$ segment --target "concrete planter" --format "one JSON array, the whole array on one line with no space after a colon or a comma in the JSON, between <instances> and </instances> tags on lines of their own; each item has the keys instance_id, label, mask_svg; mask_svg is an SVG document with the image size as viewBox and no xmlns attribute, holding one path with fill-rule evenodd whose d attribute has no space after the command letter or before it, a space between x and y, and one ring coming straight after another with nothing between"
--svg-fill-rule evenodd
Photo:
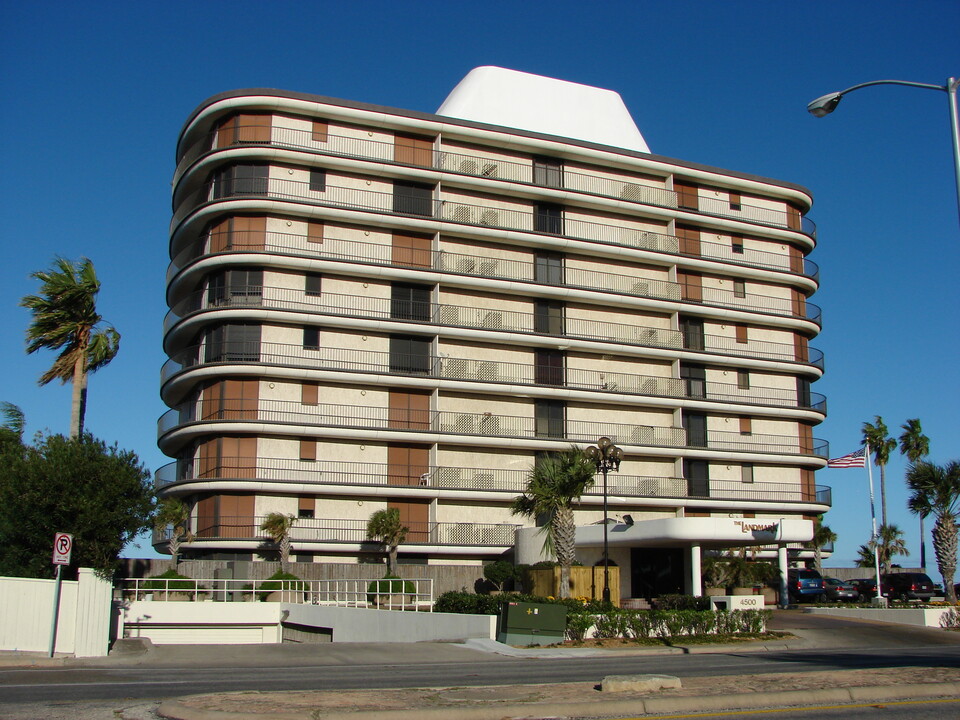
<instances>
[{"instance_id":1,"label":"concrete planter","mask_svg":"<svg viewBox=\"0 0 960 720\"><path fill-rule=\"evenodd\" d=\"M952 609L947 607L945 608L905 608L901 609L877 608L809 608L805 611L813 614L860 619L925 627L941 628L940 621L942 616Z\"/></svg>"}]
</instances>

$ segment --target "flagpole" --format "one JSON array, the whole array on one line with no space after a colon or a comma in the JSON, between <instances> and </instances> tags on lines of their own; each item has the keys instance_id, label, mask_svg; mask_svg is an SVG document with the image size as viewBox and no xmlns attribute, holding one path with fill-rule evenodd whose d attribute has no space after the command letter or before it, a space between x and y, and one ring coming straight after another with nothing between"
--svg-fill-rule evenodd
<instances>
[{"instance_id":1,"label":"flagpole","mask_svg":"<svg viewBox=\"0 0 960 720\"><path fill-rule=\"evenodd\" d=\"M874 556L876 583L877 599L882 598L882 594L879 559L879 540L876 523L873 477L872 474L872 462L869 443L865 443L866 464L868 472L870 504L871 512L872 532L872 536L874 547Z\"/></svg>"}]
</instances>

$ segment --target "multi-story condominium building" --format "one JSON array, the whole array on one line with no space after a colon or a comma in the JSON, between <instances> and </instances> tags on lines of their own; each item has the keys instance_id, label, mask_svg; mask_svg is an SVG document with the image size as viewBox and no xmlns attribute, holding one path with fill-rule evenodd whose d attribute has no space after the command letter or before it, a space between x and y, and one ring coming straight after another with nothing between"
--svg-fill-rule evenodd
<instances>
[{"instance_id":1,"label":"multi-story condominium building","mask_svg":"<svg viewBox=\"0 0 960 720\"><path fill-rule=\"evenodd\" d=\"M434 115L292 92L249 90L218 94L196 108L180 134L174 180L162 397L171 409L159 421L159 444L174 461L156 473L162 494L182 497L192 509L191 557L254 559L263 548L262 518L273 511L295 515L291 544L297 561L356 562L378 549L366 539L365 523L377 509L395 507L410 530L400 556L411 562L470 564L511 554L522 519L509 511L538 455L611 437L626 454L619 472L609 475L609 515L636 528L664 528L694 517L675 538L672 529L610 550L626 576L624 594L639 594L643 571L686 564L684 549L719 543L706 519L765 543L809 539L783 531L829 509L829 489L815 486L814 471L825 465L826 445L811 434L825 414L825 399L810 389L823 371L822 353L807 344L820 329L820 310L808 300L818 287L817 267L805 257L815 245L809 193L800 186L651 154L616 93L493 68L473 71ZM603 521L600 483L577 506L578 526Z\"/></svg>"}]
</instances>

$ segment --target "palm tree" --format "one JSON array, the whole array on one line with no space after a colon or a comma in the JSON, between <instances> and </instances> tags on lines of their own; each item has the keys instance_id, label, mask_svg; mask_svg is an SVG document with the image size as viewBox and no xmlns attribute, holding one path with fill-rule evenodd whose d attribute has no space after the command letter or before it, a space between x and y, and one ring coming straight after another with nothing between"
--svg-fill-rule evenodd
<instances>
[{"instance_id":1,"label":"palm tree","mask_svg":"<svg viewBox=\"0 0 960 720\"><path fill-rule=\"evenodd\" d=\"M373 513L367 523L367 537L382 544L387 555L388 566L387 575L396 575L396 564L398 548L406 538L409 528L401 524L399 508L389 508L383 510L379 510Z\"/></svg>"},{"instance_id":2,"label":"palm tree","mask_svg":"<svg viewBox=\"0 0 960 720\"><path fill-rule=\"evenodd\" d=\"M175 568L179 565L181 544L185 542L189 543L194 539L189 526L190 514L190 507L178 498L165 498L159 502L156 515L154 517L154 526L161 531L171 528L168 545Z\"/></svg>"},{"instance_id":3,"label":"palm tree","mask_svg":"<svg viewBox=\"0 0 960 720\"><path fill-rule=\"evenodd\" d=\"M0 449L6 449L8 445L12 448L22 445L22 438L25 427L25 417L21 407L6 401L0 402L0 416L4 420L0 426Z\"/></svg>"},{"instance_id":4,"label":"palm tree","mask_svg":"<svg viewBox=\"0 0 960 720\"><path fill-rule=\"evenodd\" d=\"M827 526L822 524L822 515L815 520L815 524L813 537L807 546L814 548L815 558L815 569L822 574L822 549L827 546L837 541L837 534Z\"/></svg>"},{"instance_id":5,"label":"palm tree","mask_svg":"<svg viewBox=\"0 0 960 720\"><path fill-rule=\"evenodd\" d=\"M874 567L874 546L877 550L877 555L882 573L889 573L891 560L897 556L905 556L909 555L903 536L903 532L895 525L884 525L879 528L876 539L872 539L867 544L861 545L857 552L859 556L856 563L857 567Z\"/></svg>"},{"instance_id":6,"label":"palm tree","mask_svg":"<svg viewBox=\"0 0 960 720\"><path fill-rule=\"evenodd\" d=\"M889 460L890 452L897 447L896 440L888 436L888 430L881 416L875 416L873 424L867 422L863 423L862 430L864 443L868 444L873 453L875 461L880 469L881 521L881 527L887 526L887 511L885 485L885 466Z\"/></svg>"},{"instance_id":7,"label":"palm tree","mask_svg":"<svg viewBox=\"0 0 960 720\"><path fill-rule=\"evenodd\" d=\"M290 531L295 519L293 515L276 512L269 513L261 524L260 529L268 535L274 543L279 546L281 571L287 572L290 550Z\"/></svg>"},{"instance_id":8,"label":"palm tree","mask_svg":"<svg viewBox=\"0 0 960 720\"><path fill-rule=\"evenodd\" d=\"M543 550L549 554L555 554L561 569L559 594L562 599L570 596L570 568L575 560L575 529L573 506L594 481L596 466L583 449L572 445L568 450L548 455L538 460L529 473L525 493L514 500L511 507L511 512L528 518L543 519L542 531L545 535Z\"/></svg>"},{"instance_id":9,"label":"palm tree","mask_svg":"<svg viewBox=\"0 0 960 720\"><path fill-rule=\"evenodd\" d=\"M19 304L31 311L33 319L26 333L27 351L30 355L42 348L61 351L52 366L40 376L39 383L42 387L56 378L63 383L70 381L73 385L70 437L77 437L82 433L86 402L87 375L108 364L116 355L119 349L120 334L111 326L97 328L103 318L96 312L96 297L101 287L92 263L88 258L82 258L76 263L57 256L50 270L33 272L31 277L41 282L40 294L24 296Z\"/></svg>"},{"instance_id":10,"label":"palm tree","mask_svg":"<svg viewBox=\"0 0 960 720\"><path fill-rule=\"evenodd\" d=\"M923 434L919 418L907 420L901 427L903 431L899 438L901 454L906 456L910 463L915 463L929 454L929 438ZM925 531L924 527L925 515L920 514L920 564L922 571L926 571Z\"/></svg>"},{"instance_id":11,"label":"palm tree","mask_svg":"<svg viewBox=\"0 0 960 720\"><path fill-rule=\"evenodd\" d=\"M953 460L943 467L924 461L913 462L907 470L907 484L912 494L908 502L909 511L922 517L933 514L936 518L933 530L933 541L935 556L943 581L946 600L952 603L957 600L953 581L956 569L958 545L957 515L960 503L960 461Z\"/></svg>"}]
</instances>

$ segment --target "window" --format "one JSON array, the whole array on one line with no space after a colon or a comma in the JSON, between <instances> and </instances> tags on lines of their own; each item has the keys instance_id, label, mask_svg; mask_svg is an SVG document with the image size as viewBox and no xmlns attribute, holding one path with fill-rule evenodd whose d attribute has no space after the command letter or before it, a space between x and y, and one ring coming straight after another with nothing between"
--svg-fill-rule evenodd
<instances>
[{"instance_id":1,"label":"window","mask_svg":"<svg viewBox=\"0 0 960 720\"><path fill-rule=\"evenodd\" d=\"M312 140L315 142L327 142L328 138L328 122L324 120L312 119Z\"/></svg>"},{"instance_id":2,"label":"window","mask_svg":"<svg viewBox=\"0 0 960 720\"><path fill-rule=\"evenodd\" d=\"M215 327L207 333L205 345L205 362L254 362L259 361L260 353L260 325L228 324Z\"/></svg>"},{"instance_id":3,"label":"window","mask_svg":"<svg viewBox=\"0 0 960 720\"><path fill-rule=\"evenodd\" d=\"M733 327L735 327L736 343L748 343L748 327L744 325L738 324Z\"/></svg>"},{"instance_id":4,"label":"window","mask_svg":"<svg viewBox=\"0 0 960 720\"><path fill-rule=\"evenodd\" d=\"M539 283L554 285L562 285L564 282L564 258L562 254L556 253L538 252L535 257L535 281Z\"/></svg>"},{"instance_id":5,"label":"window","mask_svg":"<svg viewBox=\"0 0 960 720\"><path fill-rule=\"evenodd\" d=\"M750 389L750 376L749 371L745 370L737 370L737 388L745 390Z\"/></svg>"},{"instance_id":6,"label":"window","mask_svg":"<svg viewBox=\"0 0 960 720\"><path fill-rule=\"evenodd\" d=\"M565 401L549 400L536 400L535 405L535 433L537 437L550 438L565 438L565 413L566 405Z\"/></svg>"},{"instance_id":7,"label":"window","mask_svg":"<svg viewBox=\"0 0 960 720\"><path fill-rule=\"evenodd\" d=\"M695 398L706 398L705 367L700 365L681 362L680 367L680 378L684 380L685 388L685 393L688 397Z\"/></svg>"},{"instance_id":8,"label":"window","mask_svg":"<svg viewBox=\"0 0 960 720\"><path fill-rule=\"evenodd\" d=\"M395 136L394 151L394 162L425 167L431 167L433 163L433 151L434 141L432 137L403 134L398 132Z\"/></svg>"},{"instance_id":9,"label":"window","mask_svg":"<svg viewBox=\"0 0 960 720\"><path fill-rule=\"evenodd\" d=\"M260 269L235 268L230 270L218 272L211 275L208 280L208 305L213 306L240 305L248 306L253 305L259 305L262 297L263 273Z\"/></svg>"},{"instance_id":10,"label":"window","mask_svg":"<svg viewBox=\"0 0 960 720\"><path fill-rule=\"evenodd\" d=\"M299 442L299 460L307 462L315 462L317 458L317 441L313 439L302 438Z\"/></svg>"},{"instance_id":11,"label":"window","mask_svg":"<svg viewBox=\"0 0 960 720\"><path fill-rule=\"evenodd\" d=\"M269 165L250 164L248 165L234 165L220 170L215 173L213 179L213 195L215 199L243 194L251 194L262 195L268 192Z\"/></svg>"},{"instance_id":12,"label":"window","mask_svg":"<svg viewBox=\"0 0 960 720\"><path fill-rule=\"evenodd\" d=\"M680 316L679 321L680 328L682 335L684 349L702 351L704 348L704 321L700 318Z\"/></svg>"},{"instance_id":13,"label":"window","mask_svg":"<svg viewBox=\"0 0 960 720\"><path fill-rule=\"evenodd\" d=\"M809 379L797 377L797 389L798 407L812 407L811 390L811 384Z\"/></svg>"},{"instance_id":14,"label":"window","mask_svg":"<svg viewBox=\"0 0 960 720\"><path fill-rule=\"evenodd\" d=\"M687 492L690 497L709 497L709 467L707 461L703 460L688 460L683 460L683 468L684 476L687 481Z\"/></svg>"},{"instance_id":15,"label":"window","mask_svg":"<svg viewBox=\"0 0 960 720\"><path fill-rule=\"evenodd\" d=\"M389 340L389 366L390 372L428 374L430 370L430 357L431 339L419 336L391 336Z\"/></svg>"},{"instance_id":16,"label":"window","mask_svg":"<svg viewBox=\"0 0 960 720\"><path fill-rule=\"evenodd\" d=\"M305 273L305 295L313 297L321 295L321 275L318 273Z\"/></svg>"},{"instance_id":17,"label":"window","mask_svg":"<svg viewBox=\"0 0 960 720\"><path fill-rule=\"evenodd\" d=\"M253 114L247 113L235 115L219 123L217 130L217 147L221 148L240 143L270 143L271 135L272 116L268 114Z\"/></svg>"},{"instance_id":18,"label":"window","mask_svg":"<svg viewBox=\"0 0 960 720\"><path fill-rule=\"evenodd\" d=\"M320 350L320 330L316 327L303 327L303 349L308 350Z\"/></svg>"},{"instance_id":19,"label":"window","mask_svg":"<svg viewBox=\"0 0 960 720\"><path fill-rule=\"evenodd\" d=\"M563 208L559 205L548 203L539 203L534 206L534 230L537 232L559 235L563 233Z\"/></svg>"},{"instance_id":20,"label":"window","mask_svg":"<svg viewBox=\"0 0 960 720\"><path fill-rule=\"evenodd\" d=\"M554 301L538 300L535 302L534 315L534 332L552 335L562 335L564 332L564 306L562 302Z\"/></svg>"},{"instance_id":21,"label":"window","mask_svg":"<svg viewBox=\"0 0 960 720\"><path fill-rule=\"evenodd\" d=\"M731 238L731 249L734 254L743 254L744 250L743 237L733 236Z\"/></svg>"},{"instance_id":22,"label":"window","mask_svg":"<svg viewBox=\"0 0 960 720\"><path fill-rule=\"evenodd\" d=\"M746 463L741 466L741 481L744 483L754 483L754 468L753 464Z\"/></svg>"},{"instance_id":23,"label":"window","mask_svg":"<svg viewBox=\"0 0 960 720\"><path fill-rule=\"evenodd\" d=\"M682 424L687 436L687 446L692 447L707 447L707 423L705 414L697 412L689 412L685 410L682 413Z\"/></svg>"},{"instance_id":24,"label":"window","mask_svg":"<svg viewBox=\"0 0 960 720\"><path fill-rule=\"evenodd\" d=\"M313 497L300 497L298 504L298 517L303 518L315 518L315 513L316 499ZM299 555L298 559L305 556L309 562L310 555Z\"/></svg>"},{"instance_id":25,"label":"window","mask_svg":"<svg viewBox=\"0 0 960 720\"><path fill-rule=\"evenodd\" d=\"M321 192L326 191L326 171L322 169L310 168L309 190Z\"/></svg>"},{"instance_id":26,"label":"window","mask_svg":"<svg viewBox=\"0 0 960 720\"><path fill-rule=\"evenodd\" d=\"M424 216L433 216L432 202L433 186L423 184L394 181L393 212Z\"/></svg>"},{"instance_id":27,"label":"window","mask_svg":"<svg viewBox=\"0 0 960 720\"><path fill-rule=\"evenodd\" d=\"M538 349L535 354L535 383L543 385L549 385L560 386L564 385L564 361L565 359L563 351L559 350Z\"/></svg>"},{"instance_id":28,"label":"window","mask_svg":"<svg viewBox=\"0 0 960 720\"><path fill-rule=\"evenodd\" d=\"M393 283L391 290L391 318L429 322L431 318L431 304L430 300L431 288L426 286L402 283Z\"/></svg>"},{"instance_id":29,"label":"window","mask_svg":"<svg viewBox=\"0 0 960 720\"><path fill-rule=\"evenodd\" d=\"M553 158L540 156L533 157L533 180L534 184L546 187L558 188L562 187L562 179L563 165L561 160Z\"/></svg>"},{"instance_id":30,"label":"window","mask_svg":"<svg viewBox=\"0 0 960 720\"><path fill-rule=\"evenodd\" d=\"M745 290L745 282L741 280L733 280L733 286L734 296L737 298L745 298L746 293Z\"/></svg>"},{"instance_id":31,"label":"window","mask_svg":"<svg viewBox=\"0 0 960 720\"><path fill-rule=\"evenodd\" d=\"M748 417L739 417L739 431L742 436L748 436L752 435L752 418Z\"/></svg>"},{"instance_id":32,"label":"window","mask_svg":"<svg viewBox=\"0 0 960 720\"><path fill-rule=\"evenodd\" d=\"M739 193L729 192L729 206L731 210L737 211L741 210L741 197Z\"/></svg>"},{"instance_id":33,"label":"window","mask_svg":"<svg viewBox=\"0 0 960 720\"><path fill-rule=\"evenodd\" d=\"M306 382L301 385L301 405L319 405L319 383Z\"/></svg>"}]
</instances>

